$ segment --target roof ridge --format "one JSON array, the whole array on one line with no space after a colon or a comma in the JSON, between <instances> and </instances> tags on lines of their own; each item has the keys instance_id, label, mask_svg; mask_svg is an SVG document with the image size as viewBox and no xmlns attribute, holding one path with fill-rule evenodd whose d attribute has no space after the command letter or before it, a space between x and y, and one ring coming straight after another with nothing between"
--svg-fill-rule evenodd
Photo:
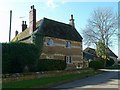
<instances>
[{"instance_id":1,"label":"roof ridge","mask_svg":"<svg viewBox=\"0 0 120 90\"><path fill-rule=\"evenodd\" d=\"M51 21L52 21L63 24L68 25L71 27L73 27L68 23L66 23L55 20L44 17L44 19ZM75 28L75 27L74 26L74 28Z\"/></svg>"}]
</instances>

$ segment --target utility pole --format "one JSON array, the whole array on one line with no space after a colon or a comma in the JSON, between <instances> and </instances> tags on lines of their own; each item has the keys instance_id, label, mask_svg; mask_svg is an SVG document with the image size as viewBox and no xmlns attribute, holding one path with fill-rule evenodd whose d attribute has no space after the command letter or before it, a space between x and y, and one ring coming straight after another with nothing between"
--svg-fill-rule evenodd
<instances>
[{"instance_id":1,"label":"utility pole","mask_svg":"<svg viewBox=\"0 0 120 90\"><path fill-rule=\"evenodd\" d=\"M9 33L9 43L11 39L11 29L12 17L12 10L10 10L10 22Z\"/></svg>"}]
</instances>

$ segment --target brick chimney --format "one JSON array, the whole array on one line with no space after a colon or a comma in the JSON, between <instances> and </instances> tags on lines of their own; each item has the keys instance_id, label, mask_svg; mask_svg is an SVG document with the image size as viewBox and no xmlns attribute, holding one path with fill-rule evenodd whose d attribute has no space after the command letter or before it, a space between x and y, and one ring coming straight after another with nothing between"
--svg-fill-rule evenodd
<instances>
[{"instance_id":1,"label":"brick chimney","mask_svg":"<svg viewBox=\"0 0 120 90\"><path fill-rule=\"evenodd\" d=\"M29 31L30 29L29 33L31 34L35 31L36 27L36 9L34 8L34 4L33 6L32 4L31 9L29 13Z\"/></svg>"},{"instance_id":2,"label":"brick chimney","mask_svg":"<svg viewBox=\"0 0 120 90\"><path fill-rule=\"evenodd\" d=\"M74 27L75 27L74 18L73 20L73 15L71 13L71 19L70 17L69 24Z\"/></svg>"},{"instance_id":3,"label":"brick chimney","mask_svg":"<svg viewBox=\"0 0 120 90\"><path fill-rule=\"evenodd\" d=\"M16 29L15 34L15 38L18 34L18 31Z\"/></svg>"},{"instance_id":4,"label":"brick chimney","mask_svg":"<svg viewBox=\"0 0 120 90\"><path fill-rule=\"evenodd\" d=\"M27 27L26 21L22 21L22 33Z\"/></svg>"}]
</instances>

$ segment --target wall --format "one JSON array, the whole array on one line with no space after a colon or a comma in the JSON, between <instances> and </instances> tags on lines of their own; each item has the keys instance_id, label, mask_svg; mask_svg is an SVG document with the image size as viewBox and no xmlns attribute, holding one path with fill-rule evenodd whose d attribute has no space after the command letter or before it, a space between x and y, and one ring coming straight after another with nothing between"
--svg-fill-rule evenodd
<instances>
[{"instance_id":1,"label":"wall","mask_svg":"<svg viewBox=\"0 0 120 90\"><path fill-rule=\"evenodd\" d=\"M72 58L72 63L68 64L67 66L70 68L79 68L80 65L80 68L84 66L83 63L83 57L82 46L82 42L79 42L67 40L61 39L50 37L44 37L44 43L41 56L39 57L42 59L47 59L45 58L50 59L54 59L65 60L65 56L71 56ZM47 45L48 39L52 39L53 40L53 44L51 46ZM69 48L66 47L66 41L72 42L71 43L71 47Z\"/></svg>"}]
</instances>

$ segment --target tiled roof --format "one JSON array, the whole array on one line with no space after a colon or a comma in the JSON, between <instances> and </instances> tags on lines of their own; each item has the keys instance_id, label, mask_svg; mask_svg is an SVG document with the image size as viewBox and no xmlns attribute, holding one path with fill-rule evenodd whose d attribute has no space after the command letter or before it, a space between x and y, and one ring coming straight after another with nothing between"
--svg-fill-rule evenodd
<instances>
[{"instance_id":1,"label":"tiled roof","mask_svg":"<svg viewBox=\"0 0 120 90\"><path fill-rule=\"evenodd\" d=\"M81 36L77 31L75 28L68 24L63 23L56 21L45 18L44 18L40 29L38 31L40 32L45 36L53 37L57 38L68 39L66 40L80 41L81 42L82 41L82 37Z\"/></svg>"},{"instance_id":2,"label":"tiled roof","mask_svg":"<svg viewBox=\"0 0 120 90\"><path fill-rule=\"evenodd\" d=\"M38 31L35 31L35 33L40 32L45 36L53 37L58 38L70 40L77 41L81 42L82 41L82 37L81 36L74 27L71 26L71 25L56 21L45 18L42 19L36 23L36 29L38 29ZM13 40L14 41L17 37L17 40L20 40L26 38L24 37L29 37L30 36L29 32L29 28L27 28L27 29L16 36Z\"/></svg>"},{"instance_id":3,"label":"tiled roof","mask_svg":"<svg viewBox=\"0 0 120 90\"><path fill-rule=\"evenodd\" d=\"M30 37L29 30L29 28L26 29L22 32L12 39L12 41L14 41L19 40L17 41L24 39L28 37ZM40 20L36 23L36 28L38 28L38 25L39 27L41 20L42 22L42 19Z\"/></svg>"}]
</instances>

